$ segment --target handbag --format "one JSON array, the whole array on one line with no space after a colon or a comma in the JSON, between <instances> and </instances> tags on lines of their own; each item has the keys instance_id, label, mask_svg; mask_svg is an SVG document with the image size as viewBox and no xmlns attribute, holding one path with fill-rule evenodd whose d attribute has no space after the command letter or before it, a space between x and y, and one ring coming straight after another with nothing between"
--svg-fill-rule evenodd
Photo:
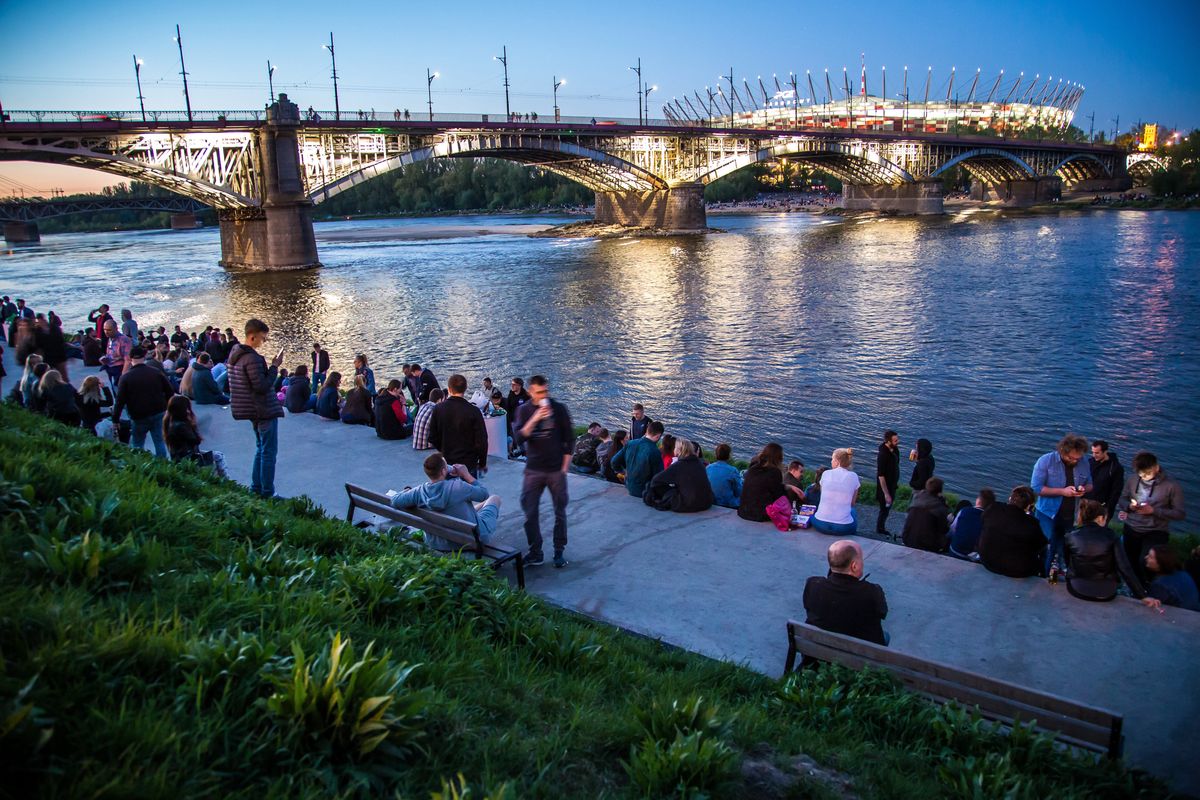
<instances>
[{"instance_id":1,"label":"handbag","mask_svg":"<svg viewBox=\"0 0 1200 800\"><path fill-rule=\"evenodd\" d=\"M785 495L780 497L766 507L765 512L776 528L783 532L787 532L790 528L792 508L787 496Z\"/></svg>"}]
</instances>

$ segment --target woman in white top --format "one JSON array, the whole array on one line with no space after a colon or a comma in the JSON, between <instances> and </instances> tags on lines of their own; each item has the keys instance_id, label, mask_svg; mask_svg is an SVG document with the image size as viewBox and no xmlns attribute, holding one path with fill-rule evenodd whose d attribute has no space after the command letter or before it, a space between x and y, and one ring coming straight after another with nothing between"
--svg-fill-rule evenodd
<instances>
[{"instance_id":1,"label":"woman in white top","mask_svg":"<svg viewBox=\"0 0 1200 800\"><path fill-rule=\"evenodd\" d=\"M839 448L832 453L831 468L822 475L820 483L820 501L811 523L814 529L826 534L835 535L855 534L857 530L857 521L854 509L861 483L859 476L851 470L853 450L848 448Z\"/></svg>"}]
</instances>

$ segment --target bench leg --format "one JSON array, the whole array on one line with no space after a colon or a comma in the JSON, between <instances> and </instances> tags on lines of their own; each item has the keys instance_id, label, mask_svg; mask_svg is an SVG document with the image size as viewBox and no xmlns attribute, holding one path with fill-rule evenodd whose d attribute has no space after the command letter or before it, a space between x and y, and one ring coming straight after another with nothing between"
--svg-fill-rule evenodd
<instances>
[{"instance_id":1,"label":"bench leg","mask_svg":"<svg viewBox=\"0 0 1200 800\"><path fill-rule=\"evenodd\" d=\"M794 642L790 642L785 665L784 676L794 671L797 652Z\"/></svg>"},{"instance_id":2,"label":"bench leg","mask_svg":"<svg viewBox=\"0 0 1200 800\"><path fill-rule=\"evenodd\" d=\"M518 553L515 559L515 567L519 589L524 590L525 586L524 563L524 554Z\"/></svg>"}]
</instances>

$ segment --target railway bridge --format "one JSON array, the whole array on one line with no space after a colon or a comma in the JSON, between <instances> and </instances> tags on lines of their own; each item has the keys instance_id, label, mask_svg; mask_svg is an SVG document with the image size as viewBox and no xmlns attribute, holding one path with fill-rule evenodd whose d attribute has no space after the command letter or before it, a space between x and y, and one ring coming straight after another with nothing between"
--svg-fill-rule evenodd
<instances>
[{"instance_id":1,"label":"railway bridge","mask_svg":"<svg viewBox=\"0 0 1200 800\"><path fill-rule=\"evenodd\" d=\"M297 269L320 265L310 216L314 205L365 181L426 159L495 157L554 172L596 192L596 220L629 227L649 227L685 232L706 230L703 186L753 164L787 158L815 166L843 181L843 207L913 214L942 213L942 175L958 166L970 173L978 192L1020 207L1056 198L1064 186L1100 190L1126 188L1130 183L1125 151L1110 146L978 136L844 129L754 128L680 119L633 121L558 117L557 121L489 119L487 115L429 115L429 119L358 114L355 119L325 119L302 110L283 94L264 111L159 113L147 121L128 113L8 112L0 128L0 159L59 163L93 169L160 186L218 210L223 265L263 269Z\"/></svg>"}]
</instances>

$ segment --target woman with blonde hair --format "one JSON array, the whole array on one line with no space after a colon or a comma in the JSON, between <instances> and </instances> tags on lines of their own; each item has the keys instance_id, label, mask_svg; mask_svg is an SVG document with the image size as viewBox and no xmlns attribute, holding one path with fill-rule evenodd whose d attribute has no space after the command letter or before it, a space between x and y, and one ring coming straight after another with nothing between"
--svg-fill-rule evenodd
<instances>
[{"instance_id":1,"label":"woman with blonde hair","mask_svg":"<svg viewBox=\"0 0 1200 800\"><path fill-rule=\"evenodd\" d=\"M79 427L81 419L75 389L65 381L57 370L51 369L45 372L39 383L39 392L42 398L43 407L46 415L70 427Z\"/></svg>"},{"instance_id":2,"label":"woman with blonde hair","mask_svg":"<svg viewBox=\"0 0 1200 800\"><path fill-rule=\"evenodd\" d=\"M820 483L820 502L810 524L816 530L829 535L854 535L857 531L857 519L854 507L861 487L861 479L852 470L853 448L839 448L832 453L831 468L822 475Z\"/></svg>"},{"instance_id":3,"label":"woman with blonde hair","mask_svg":"<svg viewBox=\"0 0 1200 800\"><path fill-rule=\"evenodd\" d=\"M78 401L82 426L95 433L95 429L100 420L110 415L102 409L113 406L113 397L110 389L102 384L98 376L90 375L84 379L79 392Z\"/></svg>"},{"instance_id":4,"label":"woman with blonde hair","mask_svg":"<svg viewBox=\"0 0 1200 800\"><path fill-rule=\"evenodd\" d=\"M713 505L714 497L704 464L699 457L699 452L692 442L679 436L673 449L673 460L671 465L653 477L643 496L645 503L659 510L667 510L683 513L705 511Z\"/></svg>"}]
</instances>

